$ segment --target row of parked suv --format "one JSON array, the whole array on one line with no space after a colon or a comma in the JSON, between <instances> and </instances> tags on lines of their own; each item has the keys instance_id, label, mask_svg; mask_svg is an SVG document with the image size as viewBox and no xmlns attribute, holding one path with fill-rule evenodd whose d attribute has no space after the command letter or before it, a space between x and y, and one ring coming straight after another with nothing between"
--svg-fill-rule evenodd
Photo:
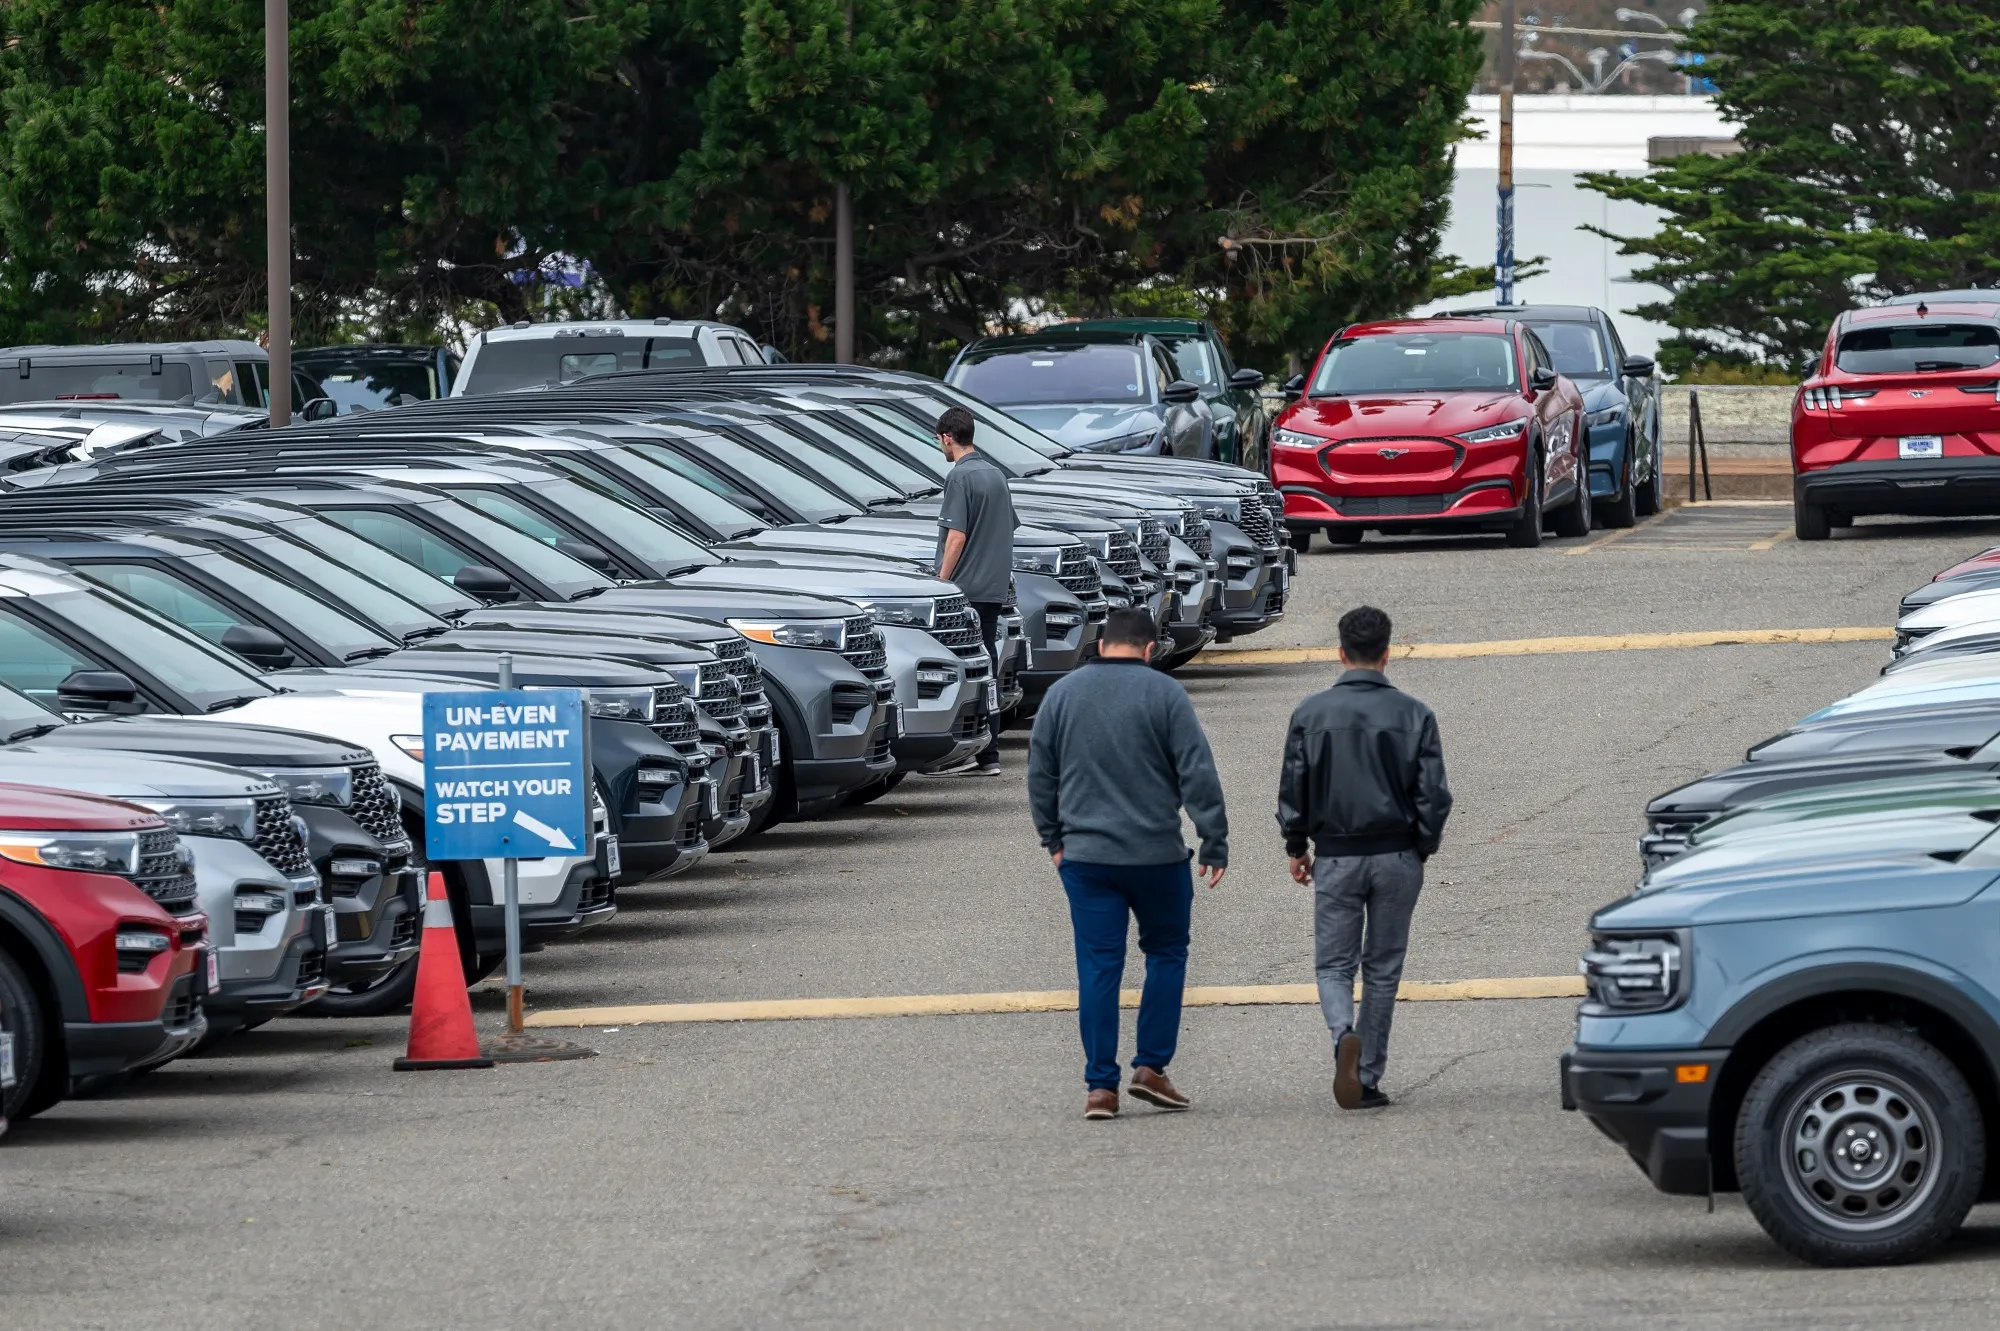
<instances>
[{"instance_id":1,"label":"row of parked suv","mask_svg":"<svg viewBox=\"0 0 2000 1331\"><path fill-rule=\"evenodd\" d=\"M1111 608L1143 604L1158 617L1164 668L1282 616L1292 570L1277 493L1257 474L1210 460L1079 455L950 386L918 376L831 367L693 364L620 370L515 393L454 395L271 429L247 406L86 398L0 406L0 437L15 439L0 505L0 1026L12 1036L15 1076L0 1112L31 1115L87 1080L144 1069L286 1012L375 1015L406 1004L414 983L419 883L434 868L446 878L467 981L486 975L504 954L497 864L425 861L422 694L494 686L505 660L519 686L581 688L590 716L595 836L577 855L522 862L520 893L528 947L556 944L612 917L619 887L683 872L736 838L879 798L911 774L945 768L977 752L992 716L1027 719L1049 686L1088 657ZM943 460L932 427L953 404L974 411L980 449L1010 476L1019 522L1004 636L995 660L963 595L932 575Z\"/></svg>"},{"instance_id":2,"label":"row of parked suv","mask_svg":"<svg viewBox=\"0 0 2000 1331\"><path fill-rule=\"evenodd\" d=\"M2000 1195L2000 753L2000 547L1957 564L1903 599L1892 660L1877 681L1749 748L1744 761L1657 797L1648 807L1637 890L1593 916L1576 1044L1563 1058L1564 1107L1582 1111L1668 1193L1740 1190L1760 1223L1788 1251L1826 1265L1914 1260L1948 1240L1974 1204Z\"/></svg>"}]
</instances>

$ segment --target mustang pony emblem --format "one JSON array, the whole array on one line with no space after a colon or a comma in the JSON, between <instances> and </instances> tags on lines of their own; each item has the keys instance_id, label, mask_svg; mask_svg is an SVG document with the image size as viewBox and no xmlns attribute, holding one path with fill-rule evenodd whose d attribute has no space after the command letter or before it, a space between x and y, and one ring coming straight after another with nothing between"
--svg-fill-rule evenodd
<instances>
[{"instance_id":1,"label":"mustang pony emblem","mask_svg":"<svg viewBox=\"0 0 2000 1331\"><path fill-rule=\"evenodd\" d=\"M1378 456L1391 461L1407 453L1409 449L1385 447L1378 449Z\"/></svg>"}]
</instances>

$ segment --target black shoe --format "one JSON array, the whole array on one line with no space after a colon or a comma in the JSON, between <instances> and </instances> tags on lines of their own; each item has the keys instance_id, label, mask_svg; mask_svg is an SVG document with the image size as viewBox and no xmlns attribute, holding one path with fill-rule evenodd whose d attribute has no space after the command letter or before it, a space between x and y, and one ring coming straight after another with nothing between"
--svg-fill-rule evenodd
<instances>
[{"instance_id":1,"label":"black shoe","mask_svg":"<svg viewBox=\"0 0 2000 1331\"><path fill-rule=\"evenodd\" d=\"M1336 1056L1336 1072L1333 1083L1334 1099L1341 1109L1354 1109L1363 1106L1366 1088L1360 1083L1358 1069L1362 1048L1358 1035L1350 1028L1342 1033L1335 1042Z\"/></svg>"},{"instance_id":2,"label":"black shoe","mask_svg":"<svg viewBox=\"0 0 2000 1331\"><path fill-rule=\"evenodd\" d=\"M1363 1086L1359 1100L1355 1107L1362 1110L1383 1108L1393 1104L1391 1098L1377 1088Z\"/></svg>"}]
</instances>

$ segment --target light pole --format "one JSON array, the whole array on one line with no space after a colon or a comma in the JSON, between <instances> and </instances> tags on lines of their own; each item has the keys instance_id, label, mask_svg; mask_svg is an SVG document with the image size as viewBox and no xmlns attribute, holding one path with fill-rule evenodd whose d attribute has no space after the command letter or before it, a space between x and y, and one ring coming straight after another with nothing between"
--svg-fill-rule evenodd
<instances>
[{"instance_id":1,"label":"light pole","mask_svg":"<svg viewBox=\"0 0 2000 1331\"><path fill-rule=\"evenodd\" d=\"M854 239L851 191L843 179L836 187L835 213L836 231L835 274L835 361L840 364L853 364L855 357ZM850 0L845 12L845 35L847 46L851 48L853 33L853 6Z\"/></svg>"},{"instance_id":2,"label":"light pole","mask_svg":"<svg viewBox=\"0 0 2000 1331\"><path fill-rule=\"evenodd\" d=\"M1497 240L1495 272L1498 304L1505 306L1514 303L1514 209L1513 156L1513 112L1515 69L1515 0L1501 0L1500 19Z\"/></svg>"},{"instance_id":3,"label":"light pole","mask_svg":"<svg viewBox=\"0 0 2000 1331\"><path fill-rule=\"evenodd\" d=\"M267 227L267 288L269 360L267 374L269 424L276 429L289 425L291 410L291 247L290 220L288 0L265 0Z\"/></svg>"}]
</instances>

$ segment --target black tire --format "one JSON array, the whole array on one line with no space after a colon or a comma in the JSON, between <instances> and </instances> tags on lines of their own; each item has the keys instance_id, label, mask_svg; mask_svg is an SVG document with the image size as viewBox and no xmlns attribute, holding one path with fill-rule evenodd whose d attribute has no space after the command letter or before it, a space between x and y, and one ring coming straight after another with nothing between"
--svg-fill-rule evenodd
<instances>
[{"instance_id":1,"label":"black tire","mask_svg":"<svg viewBox=\"0 0 2000 1331\"><path fill-rule=\"evenodd\" d=\"M1509 546L1515 548L1538 548L1542 541L1542 503L1543 463L1539 441L1530 446L1526 464L1528 493L1524 496L1521 515L1507 531L1506 540Z\"/></svg>"},{"instance_id":2,"label":"black tire","mask_svg":"<svg viewBox=\"0 0 2000 1331\"><path fill-rule=\"evenodd\" d=\"M360 988L330 989L320 998L306 1005L293 1015L332 1018L370 1017L392 1013L410 1004L416 984L417 958L413 957L377 978L373 983Z\"/></svg>"},{"instance_id":3,"label":"black tire","mask_svg":"<svg viewBox=\"0 0 2000 1331\"><path fill-rule=\"evenodd\" d=\"M1364 533L1362 527L1343 524L1334 526L1329 526L1323 529L1325 535L1330 544L1339 545L1353 545L1361 543Z\"/></svg>"},{"instance_id":4,"label":"black tire","mask_svg":"<svg viewBox=\"0 0 2000 1331\"><path fill-rule=\"evenodd\" d=\"M1737 1116L1735 1143L1736 1172L1747 1204L1772 1240L1802 1260L1824 1267L1910 1262L1931 1253L1955 1233L1980 1194L1986 1158L1985 1127L1976 1096L1957 1067L1934 1046L1906 1028L1855 1022L1815 1031L1781 1050L1755 1075Z\"/></svg>"},{"instance_id":5,"label":"black tire","mask_svg":"<svg viewBox=\"0 0 2000 1331\"><path fill-rule=\"evenodd\" d=\"M1796 499L1795 504L1795 536L1800 541L1824 541L1830 537L1829 516L1824 508L1803 499Z\"/></svg>"},{"instance_id":6,"label":"black tire","mask_svg":"<svg viewBox=\"0 0 2000 1331\"><path fill-rule=\"evenodd\" d=\"M1635 509L1637 517L1644 518L1656 515L1664 509L1662 457L1656 450L1651 471L1645 482L1640 485L1635 497Z\"/></svg>"},{"instance_id":7,"label":"black tire","mask_svg":"<svg viewBox=\"0 0 2000 1331\"><path fill-rule=\"evenodd\" d=\"M6 952L0 950L0 1028L13 1035L16 1082L0 1102L0 1117L21 1121L59 1101L67 1090L66 1059L61 1050L51 1050L48 1016L25 968Z\"/></svg>"},{"instance_id":8,"label":"black tire","mask_svg":"<svg viewBox=\"0 0 2000 1331\"><path fill-rule=\"evenodd\" d=\"M1595 507L1595 516L1599 523L1607 529L1622 529L1634 526L1638 518L1638 495L1632 480L1633 469L1633 449L1636 443L1629 433L1624 453L1625 463L1617 493L1601 505Z\"/></svg>"},{"instance_id":9,"label":"black tire","mask_svg":"<svg viewBox=\"0 0 2000 1331\"><path fill-rule=\"evenodd\" d=\"M1288 530L1287 537L1290 548L1301 554L1309 552L1311 545L1313 532L1311 528L1294 528Z\"/></svg>"},{"instance_id":10,"label":"black tire","mask_svg":"<svg viewBox=\"0 0 2000 1331\"><path fill-rule=\"evenodd\" d=\"M901 784L906 774L898 772L849 793L843 802L850 807L869 804L891 792Z\"/></svg>"},{"instance_id":11,"label":"black tire","mask_svg":"<svg viewBox=\"0 0 2000 1331\"><path fill-rule=\"evenodd\" d=\"M1588 537L1593 527L1593 503L1586 466L1580 468L1575 479L1575 494L1572 501L1556 511L1551 521L1554 534L1567 540Z\"/></svg>"}]
</instances>

